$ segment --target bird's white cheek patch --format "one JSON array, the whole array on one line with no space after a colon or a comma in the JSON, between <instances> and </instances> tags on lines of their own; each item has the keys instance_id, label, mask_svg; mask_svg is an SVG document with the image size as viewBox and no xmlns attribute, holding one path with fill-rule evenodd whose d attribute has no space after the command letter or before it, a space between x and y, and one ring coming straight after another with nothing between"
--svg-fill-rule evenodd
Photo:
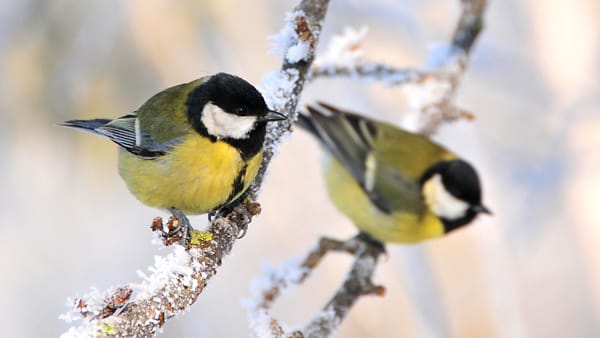
<instances>
[{"instance_id":1,"label":"bird's white cheek patch","mask_svg":"<svg viewBox=\"0 0 600 338\"><path fill-rule=\"evenodd\" d=\"M240 139L247 138L249 133L253 130L257 118L254 116L240 116L227 113L217 106L209 102L204 108L202 114L202 120L209 134L218 138L227 138Z\"/></svg>"},{"instance_id":2,"label":"bird's white cheek patch","mask_svg":"<svg viewBox=\"0 0 600 338\"><path fill-rule=\"evenodd\" d=\"M438 216L450 220L455 220L464 216L469 207L468 203L453 196L448 192L444 186L440 175L436 174L426 181L422 189L427 206Z\"/></svg>"}]
</instances>

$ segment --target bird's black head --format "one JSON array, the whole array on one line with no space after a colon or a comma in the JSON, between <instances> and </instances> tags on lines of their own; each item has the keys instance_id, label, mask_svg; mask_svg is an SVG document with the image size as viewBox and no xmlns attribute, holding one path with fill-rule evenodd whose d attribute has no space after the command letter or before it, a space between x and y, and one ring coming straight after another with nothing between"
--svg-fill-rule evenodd
<instances>
[{"instance_id":1,"label":"bird's black head","mask_svg":"<svg viewBox=\"0 0 600 338\"><path fill-rule=\"evenodd\" d=\"M244 157L250 157L257 153L262 146L266 129L266 122L285 119L285 115L269 110L261 93L252 85L246 81L236 76L224 73L218 73L201 82L190 94L187 101L188 111L188 118L194 129L201 134L210 138L214 141L222 140L231 144L239 150Z\"/></svg>"},{"instance_id":2,"label":"bird's black head","mask_svg":"<svg viewBox=\"0 0 600 338\"><path fill-rule=\"evenodd\" d=\"M225 73L219 73L209 78L204 84L198 87L197 91L201 90L209 101L220 108L227 113L243 116L256 116L265 115L268 109L264 99L260 92L251 84L243 79L236 76Z\"/></svg>"},{"instance_id":3,"label":"bird's black head","mask_svg":"<svg viewBox=\"0 0 600 338\"><path fill-rule=\"evenodd\" d=\"M491 213L481 202L481 188L479 178L476 171L471 165L464 161L459 159L442 161L435 164L428 168L420 180L422 193L427 205L443 222L446 232L448 232L467 224L473 220L478 213Z\"/></svg>"}]
</instances>

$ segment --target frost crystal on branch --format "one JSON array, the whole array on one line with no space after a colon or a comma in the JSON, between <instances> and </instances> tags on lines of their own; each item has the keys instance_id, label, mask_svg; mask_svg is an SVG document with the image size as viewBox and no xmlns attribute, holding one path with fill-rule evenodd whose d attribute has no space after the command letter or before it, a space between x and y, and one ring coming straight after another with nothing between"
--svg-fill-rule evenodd
<instances>
[{"instance_id":1,"label":"frost crystal on branch","mask_svg":"<svg viewBox=\"0 0 600 338\"><path fill-rule=\"evenodd\" d=\"M305 13L302 11L296 11L286 14L285 20L285 24L278 34L267 37L272 43L272 47L271 52L284 56L284 61L291 63L296 63L302 60L307 60L311 49L311 44L309 40L299 35L297 21L296 23L297 18L305 17Z\"/></svg>"},{"instance_id":2,"label":"frost crystal on branch","mask_svg":"<svg viewBox=\"0 0 600 338\"><path fill-rule=\"evenodd\" d=\"M355 67L359 61L361 61L364 54L362 44L368 32L368 26L364 26L359 29L355 29L347 26L341 34L333 36L329 44L324 53L321 53L315 61L314 67L322 68L349 67L347 68Z\"/></svg>"},{"instance_id":3,"label":"frost crystal on branch","mask_svg":"<svg viewBox=\"0 0 600 338\"><path fill-rule=\"evenodd\" d=\"M280 324L268 313L267 309L272 301L281 293L299 284L304 277L309 274L309 269L303 265L301 259L295 258L283 263L278 267L273 267L266 263L263 264L263 270L261 277L252 281L251 291L251 298L242 301L242 305L248 310L248 318L250 326L256 337L289 337L295 330L286 326L287 325ZM273 285L277 285L278 289L273 289Z\"/></svg>"},{"instance_id":4,"label":"frost crystal on branch","mask_svg":"<svg viewBox=\"0 0 600 338\"><path fill-rule=\"evenodd\" d=\"M276 110L283 110L290 97L293 93L295 87L294 84L298 81L299 73L297 69L290 69L288 70L279 70L273 71L264 76L259 88L264 95L265 100L269 106ZM267 125L271 126L272 124Z\"/></svg>"},{"instance_id":5,"label":"frost crystal on branch","mask_svg":"<svg viewBox=\"0 0 600 338\"><path fill-rule=\"evenodd\" d=\"M169 254L165 257L161 256L154 256L155 264L147 269L151 272L149 275L140 270L137 271L138 276L143 279L141 283L134 286L134 299L139 300L147 298L152 296L165 285L176 280L186 287L195 288L199 285L193 277L194 272L200 269L200 264L197 260L192 260L192 255L198 256L198 251L195 249L190 249L188 253L183 246L178 245L173 245L173 252Z\"/></svg>"}]
</instances>

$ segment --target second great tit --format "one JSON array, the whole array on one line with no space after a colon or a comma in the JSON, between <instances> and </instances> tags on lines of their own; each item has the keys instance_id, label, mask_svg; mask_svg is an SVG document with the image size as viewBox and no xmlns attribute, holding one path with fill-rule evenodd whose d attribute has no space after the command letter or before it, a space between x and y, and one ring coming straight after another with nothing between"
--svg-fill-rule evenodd
<instances>
[{"instance_id":1,"label":"second great tit","mask_svg":"<svg viewBox=\"0 0 600 338\"><path fill-rule=\"evenodd\" d=\"M490 213L481 202L481 190L478 175L472 166L449 151L424 136L406 131L387 123L375 121L340 109L324 103L314 106L307 106L308 115L300 114L298 124L317 138L331 156L325 168L326 187L333 202L340 211L352 220L361 232L380 242L415 243L440 236L468 224L480 213Z\"/></svg>"},{"instance_id":2,"label":"second great tit","mask_svg":"<svg viewBox=\"0 0 600 338\"><path fill-rule=\"evenodd\" d=\"M64 122L63 126L78 128L107 138L119 145L119 172L132 194L143 203L152 207L169 210L181 221L187 222L184 214L201 214L215 211L237 199L249 186L256 176L262 160L266 123L286 119L284 115L268 109L263 97L255 87L239 77L224 73L220 73L166 89L153 96L133 113L114 119L72 120Z\"/></svg>"}]
</instances>

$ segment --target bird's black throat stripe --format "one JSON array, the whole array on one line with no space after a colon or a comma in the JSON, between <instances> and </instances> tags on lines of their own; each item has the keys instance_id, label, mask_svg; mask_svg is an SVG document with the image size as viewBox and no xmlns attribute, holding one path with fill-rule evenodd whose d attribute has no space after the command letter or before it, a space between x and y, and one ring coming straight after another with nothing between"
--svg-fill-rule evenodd
<instances>
[{"instance_id":1,"label":"bird's black throat stripe","mask_svg":"<svg viewBox=\"0 0 600 338\"><path fill-rule=\"evenodd\" d=\"M237 149L241 156L244 161L248 161L252 158L262 150L265 136L266 132L266 123L259 123L250 133L248 137L243 139L224 138L222 141L226 142L236 149Z\"/></svg>"},{"instance_id":2,"label":"bird's black throat stripe","mask_svg":"<svg viewBox=\"0 0 600 338\"><path fill-rule=\"evenodd\" d=\"M247 138L240 139L228 138L219 139L214 136L209 134L206 128L201 120L195 125L192 119L192 125L196 131L213 142L224 142L230 145L237 150L244 161L248 161L260 152L262 149L266 132L266 123L261 123L259 124L252 130Z\"/></svg>"},{"instance_id":3,"label":"bird's black throat stripe","mask_svg":"<svg viewBox=\"0 0 600 338\"><path fill-rule=\"evenodd\" d=\"M475 218L476 214L476 213L469 209L465 214L463 217L454 220L450 220L445 218L440 218L442 222L444 229L445 233L448 233L455 230L460 228L468 224Z\"/></svg>"},{"instance_id":4,"label":"bird's black throat stripe","mask_svg":"<svg viewBox=\"0 0 600 338\"><path fill-rule=\"evenodd\" d=\"M235 197L243 191L244 187L244 178L246 174L247 168L247 163L245 163L239 172L232 185L232 189L230 194L227 199L227 203L228 203L232 202Z\"/></svg>"}]
</instances>

